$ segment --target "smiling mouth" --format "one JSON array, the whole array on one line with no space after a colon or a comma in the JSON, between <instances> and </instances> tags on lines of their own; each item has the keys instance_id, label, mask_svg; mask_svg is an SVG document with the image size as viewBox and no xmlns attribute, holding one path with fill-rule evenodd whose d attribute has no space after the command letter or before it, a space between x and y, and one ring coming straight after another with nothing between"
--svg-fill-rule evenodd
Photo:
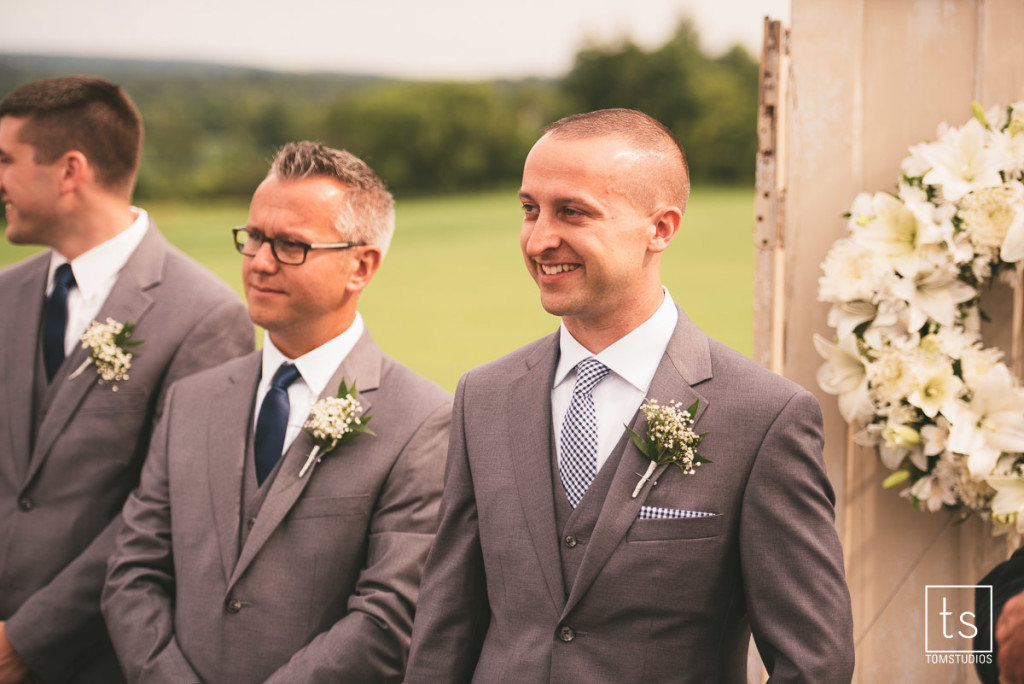
<instances>
[{"instance_id":1,"label":"smiling mouth","mask_svg":"<svg viewBox=\"0 0 1024 684\"><path fill-rule=\"evenodd\" d=\"M556 275L560 273L573 271L581 267L579 264L555 264L551 265L545 264L538 264L539 267L542 273L546 275Z\"/></svg>"}]
</instances>

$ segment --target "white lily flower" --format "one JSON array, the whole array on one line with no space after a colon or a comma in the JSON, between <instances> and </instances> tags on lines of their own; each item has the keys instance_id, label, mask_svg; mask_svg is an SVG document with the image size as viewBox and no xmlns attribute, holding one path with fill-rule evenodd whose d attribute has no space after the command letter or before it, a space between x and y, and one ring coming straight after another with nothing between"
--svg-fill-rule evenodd
<instances>
[{"instance_id":1,"label":"white lily flower","mask_svg":"<svg viewBox=\"0 0 1024 684\"><path fill-rule=\"evenodd\" d=\"M873 197L875 216L855 234L855 239L868 249L875 252L876 256L890 259L894 270L904 276L911 276L917 272L920 242L920 226L916 216L901 200L887 193L876 193Z\"/></svg>"},{"instance_id":2,"label":"white lily flower","mask_svg":"<svg viewBox=\"0 0 1024 684\"><path fill-rule=\"evenodd\" d=\"M841 415L848 422L862 419L871 414L872 409L868 389L865 367L857 349L856 340L852 335L841 339L839 344L833 344L820 335L815 335L814 342L815 350L827 361L818 369L817 378L820 387L827 393L837 395Z\"/></svg>"},{"instance_id":3,"label":"white lily flower","mask_svg":"<svg viewBox=\"0 0 1024 684\"><path fill-rule=\"evenodd\" d=\"M971 387L972 395L969 403L958 403L944 412L952 425L949 440L949 450L965 456L971 476L980 479L992 473L1001 453L1024 453L1024 391L1017 387L1008 369L1002 364L996 364Z\"/></svg>"},{"instance_id":4,"label":"white lily flower","mask_svg":"<svg viewBox=\"0 0 1024 684\"><path fill-rule=\"evenodd\" d=\"M1024 509L1024 479L1012 476L991 476L984 479L996 491L996 495L992 498L991 505L992 515L1002 517L1015 516L1017 523L1017 532L1024 532L1024 516L1019 515Z\"/></svg>"},{"instance_id":5,"label":"white lily flower","mask_svg":"<svg viewBox=\"0 0 1024 684\"><path fill-rule=\"evenodd\" d=\"M940 188L944 198L949 201L957 201L967 193L981 188L995 186L1002 183L1000 171L1008 161L1005 149L991 146L991 134L975 118L960 128L947 128L938 141L918 146L917 154L933 167L924 175L924 183Z\"/></svg>"},{"instance_id":6,"label":"white lily flower","mask_svg":"<svg viewBox=\"0 0 1024 684\"><path fill-rule=\"evenodd\" d=\"M922 271L910 278L905 278L893 285L893 291L910 304L910 313L909 325L910 329L918 329L930 319L944 326L951 326L957 313L958 305L974 298L977 294L976 290L959 279L955 270L951 268L934 268Z\"/></svg>"},{"instance_id":7,"label":"white lily flower","mask_svg":"<svg viewBox=\"0 0 1024 684\"><path fill-rule=\"evenodd\" d=\"M917 407L930 418L934 419L938 413L955 402L962 392L964 383L953 373L953 367L948 363L932 364L922 376L920 384L907 398L908 402Z\"/></svg>"},{"instance_id":8,"label":"white lily flower","mask_svg":"<svg viewBox=\"0 0 1024 684\"><path fill-rule=\"evenodd\" d=\"M937 456L944 453L947 449L949 434L949 422L944 416L940 415L937 419L935 424L929 424L922 427L921 431L921 435L923 442L923 451L926 456Z\"/></svg>"},{"instance_id":9,"label":"white lily flower","mask_svg":"<svg viewBox=\"0 0 1024 684\"><path fill-rule=\"evenodd\" d=\"M851 336L856 328L862 324L876 318L878 310L875 305L864 301L850 301L846 302L833 304L828 315L828 325L836 329L837 335L840 339Z\"/></svg>"},{"instance_id":10,"label":"white lily flower","mask_svg":"<svg viewBox=\"0 0 1024 684\"><path fill-rule=\"evenodd\" d=\"M944 506L952 506L956 504L956 497L948 483L934 473L920 478L906 493L924 505L929 512L937 512Z\"/></svg>"}]
</instances>

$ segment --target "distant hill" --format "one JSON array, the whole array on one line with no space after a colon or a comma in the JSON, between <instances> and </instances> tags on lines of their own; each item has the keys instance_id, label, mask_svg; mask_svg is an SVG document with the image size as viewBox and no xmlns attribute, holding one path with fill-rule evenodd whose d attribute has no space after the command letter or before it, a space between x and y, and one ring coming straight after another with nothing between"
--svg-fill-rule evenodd
<instances>
[{"instance_id":1,"label":"distant hill","mask_svg":"<svg viewBox=\"0 0 1024 684\"><path fill-rule=\"evenodd\" d=\"M0 53L0 95L23 83L38 79L77 74L96 76L119 83L138 101L153 90L155 80L163 89L174 84L216 83L219 89L249 88L255 85L270 86L279 91L281 96L301 98L306 101L328 99L355 87L365 86L391 80L371 75L318 72L296 73L210 63L179 60L153 60Z\"/></svg>"}]
</instances>

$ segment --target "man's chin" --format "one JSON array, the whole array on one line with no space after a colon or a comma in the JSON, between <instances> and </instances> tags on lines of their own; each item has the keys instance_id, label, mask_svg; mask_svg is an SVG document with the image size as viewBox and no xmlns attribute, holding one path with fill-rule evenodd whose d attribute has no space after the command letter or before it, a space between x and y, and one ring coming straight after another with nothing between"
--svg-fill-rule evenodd
<instances>
[{"instance_id":1,"label":"man's chin","mask_svg":"<svg viewBox=\"0 0 1024 684\"><path fill-rule=\"evenodd\" d=\"M558 317L571 316L576 309L572 302L568 301L565 297L545 296L542 292L541 297L541 304L545 311L550 314Z\"/></svg>"}]
</instances>

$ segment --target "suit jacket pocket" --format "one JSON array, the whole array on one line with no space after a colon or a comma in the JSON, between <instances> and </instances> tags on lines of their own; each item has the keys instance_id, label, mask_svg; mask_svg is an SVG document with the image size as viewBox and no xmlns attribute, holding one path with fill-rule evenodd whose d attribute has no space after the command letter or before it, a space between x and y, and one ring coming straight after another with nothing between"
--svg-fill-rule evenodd
<instances>
[{"instance_id":1,"label":"suit jacket pocket","mask_svg":"<svg viewBox=\"0 0 1024 684\"><path fill-rule=\"evenodd\" d=\"M637 542L666 540L699 539L716 537L720 534L723 523L723 517L720 513L709 517L670 519L638 519L632 525L627 535L627 542Z\"/></svg>"},{"instance_id":2,"label":"suit jacket pocket","mask_svg":"<svg viewBox=\"0 0 1024 684\"><path fill-rule=\"evenodd\" d=\"M148 396L145 391L138 389L127 389L123 386L131 381L130 380L122 382L116 392L108 385L101 385L91 390L81 405L78 413L106 413L110 412L127 413L143 412L147 406Z\"/></svg>"},{"instance_id":3,"label":"suit jacket pocket","mask_svg":"<svg viewBox=\"0 0 1024 684\"><path fill-rule=\"evenodd\" d=\"M367 510L370 504L369 495L360 495L358 496L330 497L318 497L302 499L295 503L290 514L291 520L308 518L358 515Z\"/></svg>"}]
</instances>

